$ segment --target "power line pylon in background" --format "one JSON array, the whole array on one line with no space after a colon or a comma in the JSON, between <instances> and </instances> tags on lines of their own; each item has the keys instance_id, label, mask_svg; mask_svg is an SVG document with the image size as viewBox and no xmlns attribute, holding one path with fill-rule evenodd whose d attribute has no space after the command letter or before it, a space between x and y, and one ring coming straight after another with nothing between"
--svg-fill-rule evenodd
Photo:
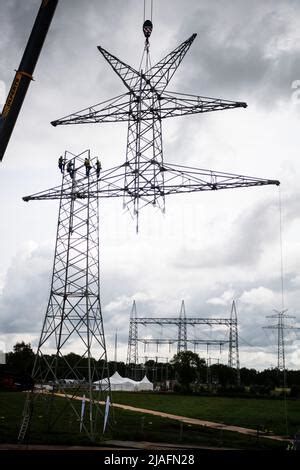
<instances>
[{"instance_id":1,"label":"power line pylon in background","mask_svg":"<svg viewBox=\"0 0 300 470\"><path fill-rule=\"evenodd\" d=\"M231 310L230 320L229 335L229 349L228 362L228 366L235 369L236 375L236 382L237 386L240 386L240 368L239 353L238 330L238 323L236 305L233 299Z\"/></svg>"},{"instance_id":2,"label":"power line pylon in background","mask_svg":"<svg viewBox=\"0 0 300 470\"><path fill-rule=\"evenodd\" d=\"M285 319L295 319L295 316L286 315L287 309L280 311L274 310L276 313L265 318L272 318L277 319L277 323L273 325L265 326L262 328L267 329L273 329L277 330L277 367L279 371L283 371L284 382L284 386L286 386L286 372L285 349L285 338L284 331L288 329L291 330L300 330L300 329L290 324L285 323Z\"/></svg>"},{"instance_id":3,"label":"power line pylon in background","mask_svg":"<svg viewBox=\"0 0 300 470\"><path fill-rule=\"evenodd\" d=\"M133 303L130 316L129 329L128 343L127 358L127 368L134 367L133 375L136 376L138 361L138 326L136 322L137 314L136 303L134 299Z\"/></svg>"},{"instance_id":4,"label":"power line pylon in background","mask_svg":"<svg viewBox=\"0 0 300 470\"><path fill-rule=\"evenodd\" d=\"M178 331L178 337L177 354L181 351L186 351L187 349L187 333L186 316L185 305L184 300L182 300L179 318Z\"/></svg>"},{"instance_id":5,"label":"power line pylon in background","mask_svg":"<svg viewBox=\"0 0 300 470\"><path fill-rule=\"evenodd\" d=\"M107 366L107 357L100 301L98 188L99 180L96 169L96 159L90 159L90 152L86 151L76 157L68 152L59 160L62 173L62 181L55 250L50 296L39 342L33 372L35 387L27 396L22 423L19 435L19 441L23 441L29 429L34 431L34 411L40 398L46 403L42 413L47 431L58 432L68 406L72 412L74 421L78 423L92 441L100 439L102 432L101 418L103 414L99 401L104 399L110 392L109 376ZM80 402L73 399L78 395L86 397L85 413L82 419ZM96 391L92 390L94 381L101 381ZM80 353L80 359L70 354L75 349ZM39 193L39 199L48 199L47 191L43 194ZM83 189L86 197L80 197ZM65 400L56 397L58 393Z\"/></svg>"}]
</instances>

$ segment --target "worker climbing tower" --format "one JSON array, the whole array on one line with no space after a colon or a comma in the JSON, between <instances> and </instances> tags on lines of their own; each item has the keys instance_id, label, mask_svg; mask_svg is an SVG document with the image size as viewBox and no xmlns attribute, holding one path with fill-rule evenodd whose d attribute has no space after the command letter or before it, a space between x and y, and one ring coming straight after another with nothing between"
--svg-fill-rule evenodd
<instances>
[{"instance_id":1,"label":"worker climbing tower","mask_svg":"<svg viewBox=\"0 0 300 470\"><path fill-rule=\"evenodd\" d=\"M99 219L97 191L99 183L96 166L96 158L90 159L89 150L77 156L66 152L64 157L60 157L59 164L62 174L57 232L50 296L39 342L33 373L35 388L27 397L21 429L18 440L23 441L28 430L34 432L35 410L39 408L39 399L47 403L42 412L45 429L51 432L59 432L61 423L65 420L67 406L73 414L71 421L75 425L81 421L81 427L92 440L100 439L102 431L102 410L99 400L104 399L109 393L109 379L101 380L108 377L106 349L101 310L99 264ZM86 413L82 416L79 402L74 399L84 394L86 398ZM93 383L100 380L102 385L97 392L93 391ZM39 199L48 199L48 191L39 195ZM64 405L58 400L57 396L64 398ZM73 351L80 355L74 358ZM80 197L83 190L85 197Z\"/></svg>"}]
</instances>

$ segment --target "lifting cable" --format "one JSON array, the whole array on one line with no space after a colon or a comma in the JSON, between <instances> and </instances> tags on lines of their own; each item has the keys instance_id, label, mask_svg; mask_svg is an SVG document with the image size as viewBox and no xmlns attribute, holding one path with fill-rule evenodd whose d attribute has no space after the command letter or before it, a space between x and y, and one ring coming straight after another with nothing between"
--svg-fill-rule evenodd
<instances>
[{"instance_id":1,"label":"lifting cable","mask_svg":"<svg viewBox=\"0 0 300 470\"><path fill-rule=\"evenodd\" d=\"M279 199L278 203L279 207L279 231L280 241L279 239L280 245L280 266L281 288L281 294L282 312L284 312L284 279L283 256L283 239L282 234L283 230L282 225L282 198L280 186L278 189ZM289 436L289 425L288 416L287 397L286 388L287 386L286 369L284 364L283 377L283 386L284 410L284 414L286 430L286 435Z\"/></svg>"},{"instance_id":2,"label":"lifting cable","mask_svg":"<svg viewBox=\"0 0 300 470\"><path fill-rule=\"evenodd\" d=\"M143 70L144 73L148 73L147 72L151 67L151 63L149 51L149 38L151 34L153 26L152 24L153 12L153 0L150 0L150 20L146 18L146 9L147 0L144 0L143 15L143 32L146 39L142 55L138 71L139 70L141 73L145 55L146 54L145 66L145 70Z\"/></svg>"},{"instance_id":3,"label":"lifting cable","mask_svg":"<svg viewBox=\"0 0 300 470\"><path fill-rule=\"evenodd\" d=\"M153 0L151 0L150 9L150 19L152 23L153 13ZM145 22L146 18L146 6L147 0L144 0L144 7L143 22Z\"/></svg>"},{"instance_id":4,"label":"lifting cable","mask_svg":"<svg viewBox=\"0 0 300 470\"><path fill-rule=\"evenodd\" d=\"M281 190L279 186L279 220L280 246L280 267L281 287L281 294L282 312L284 309L284 279L283 258L283 249L282 228L282 203Z\"/></svg>"}]
</instances>

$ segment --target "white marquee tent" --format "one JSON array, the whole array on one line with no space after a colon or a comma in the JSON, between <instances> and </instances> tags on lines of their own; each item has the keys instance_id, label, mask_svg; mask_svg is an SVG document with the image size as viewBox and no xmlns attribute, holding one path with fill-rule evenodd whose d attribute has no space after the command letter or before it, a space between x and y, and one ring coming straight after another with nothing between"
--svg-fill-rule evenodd
<instances>
[{"instance_id":1,"label":"white marquee tent","mask_svg":"<svg viewBox=\"0 0 300 470\"><path fill-rule=\"evenodd\" d=\"M141 381L137 381L127 378L119 376L121 375L116 371L110 378L111 391L147 391L145 390L152 391L153 389L153 384L147 379L146 374ZM102 382L106 384L106 379L100 380L94 383L95 388L101 386Z\"/></svg>"}]
</instances>

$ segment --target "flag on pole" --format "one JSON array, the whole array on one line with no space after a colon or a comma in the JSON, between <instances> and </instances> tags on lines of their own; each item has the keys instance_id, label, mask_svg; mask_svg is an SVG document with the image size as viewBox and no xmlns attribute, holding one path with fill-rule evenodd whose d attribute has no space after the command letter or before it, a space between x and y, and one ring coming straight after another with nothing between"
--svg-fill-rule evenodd
<instances>
[{"instance_id":1,"label":"flag on pole","mask_svg":"<svg viewBox=\"0 0 300 470\"><path fill-rule=\"evenodd\" d=\"M103 434L104 434L106 427L108 419L110 406L110 398L108 394L107 396L105 406L104 422L103 429Z\"/></svg>"},{"instance_id":2,"label":"flag on pole","mask_svg":"<svg viewBox=\"0 0 300 470\"><path fill-rule=\"evenodd\" d=\"M85 408L85 404L86 402L85 397L86 399L85 394L84 394L82 398L81 412L80 427L80 432L82 432L83 423Z\"/></svg>"}]
</instances>

